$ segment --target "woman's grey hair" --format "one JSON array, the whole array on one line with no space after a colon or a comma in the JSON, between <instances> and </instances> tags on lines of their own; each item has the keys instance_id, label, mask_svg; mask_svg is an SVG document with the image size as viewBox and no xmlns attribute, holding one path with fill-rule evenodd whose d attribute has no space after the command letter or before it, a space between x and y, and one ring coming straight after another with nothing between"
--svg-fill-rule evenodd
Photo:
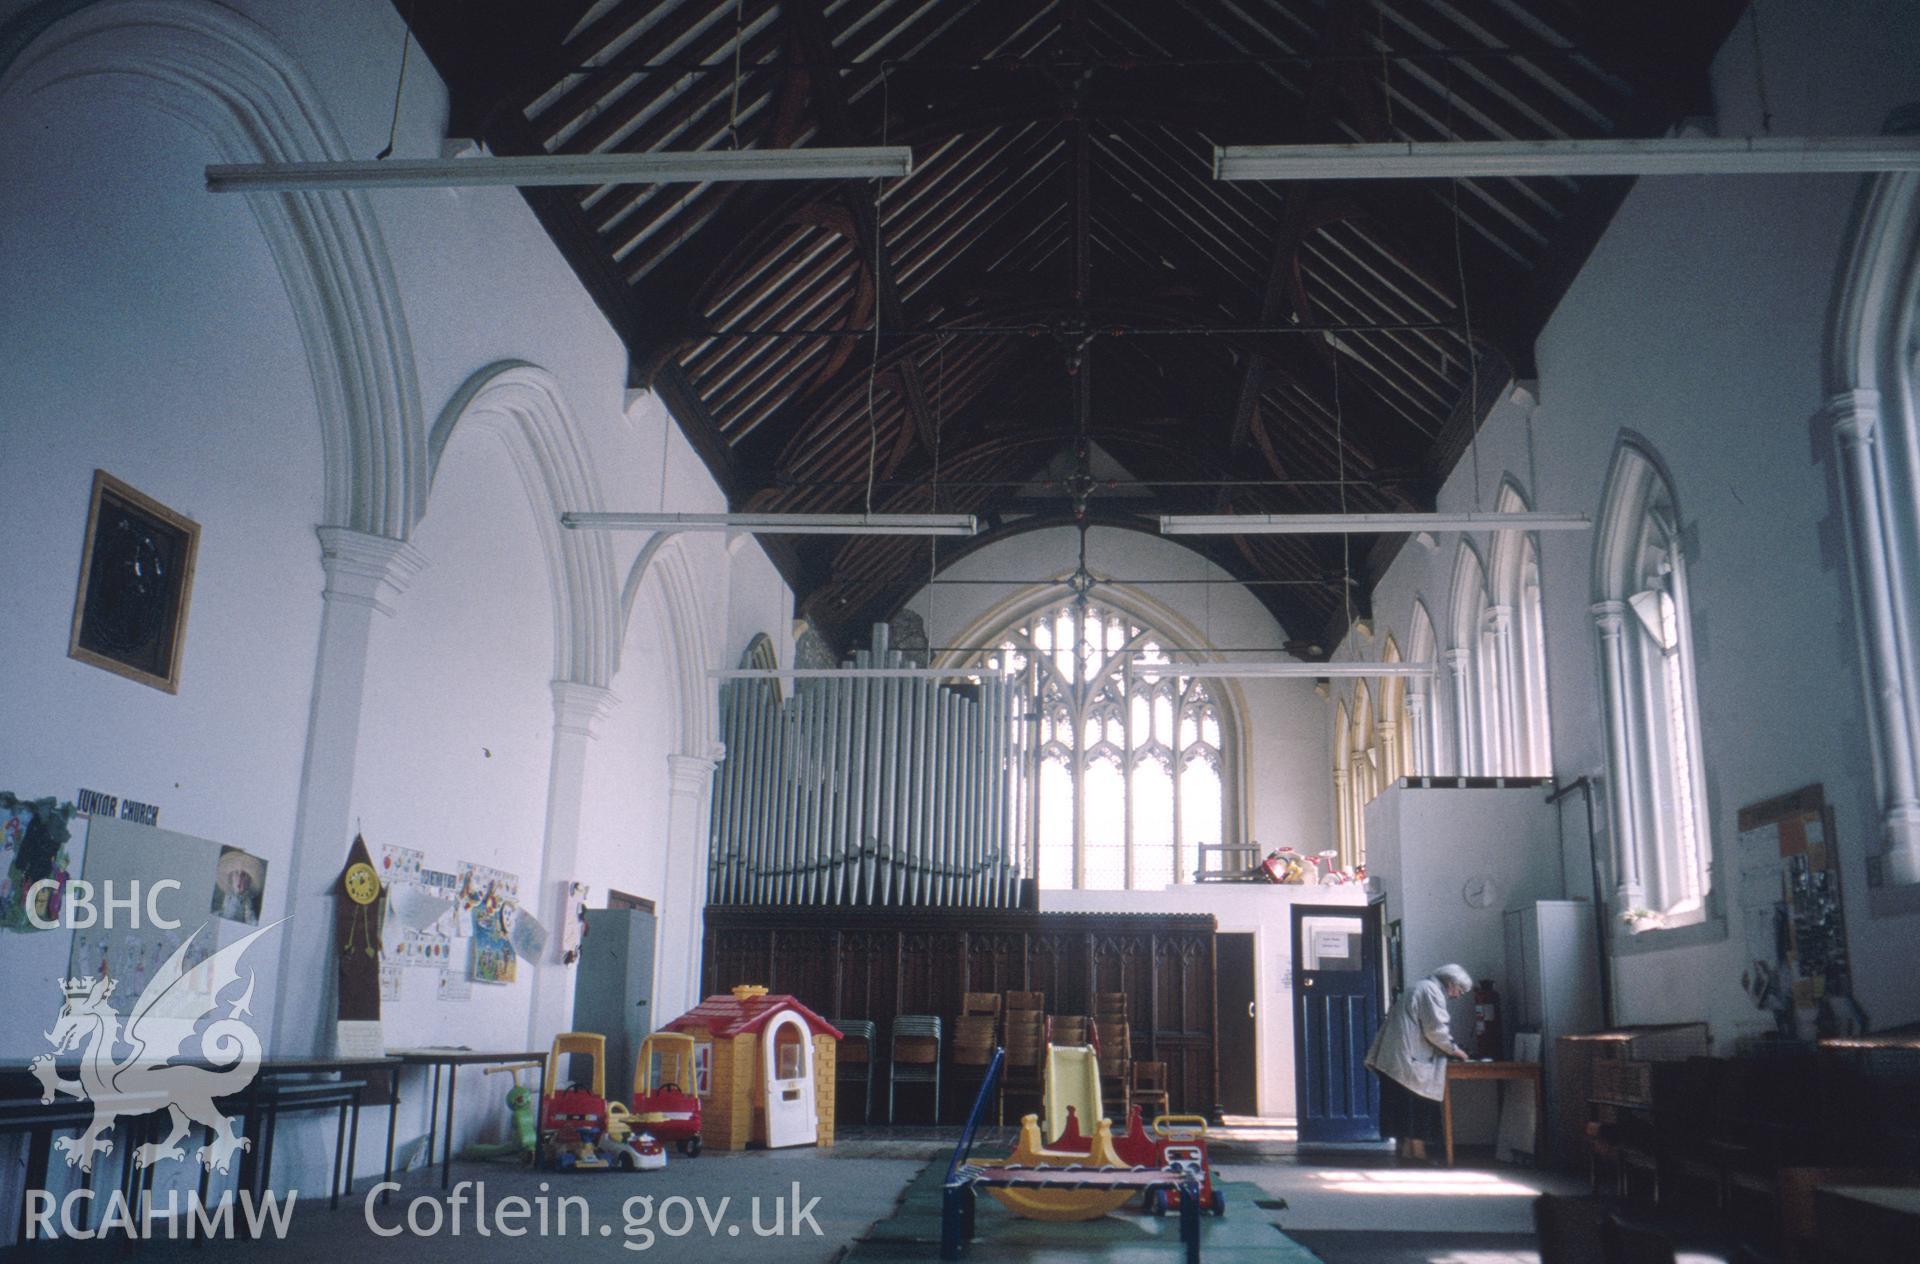
<instances>
[{"instance_id":1,"label":"woman's grey hair","mask_svg":"<svg viewBox=\"0 0 1920 1264\"><path fill-rule=\"evenodd\" d=\"M1448 964L1442 966L1433 972L1433 977L1466 991L1474 988L1474 980L1470 973L1458 964Z\"/></svg>"}]
</instances>

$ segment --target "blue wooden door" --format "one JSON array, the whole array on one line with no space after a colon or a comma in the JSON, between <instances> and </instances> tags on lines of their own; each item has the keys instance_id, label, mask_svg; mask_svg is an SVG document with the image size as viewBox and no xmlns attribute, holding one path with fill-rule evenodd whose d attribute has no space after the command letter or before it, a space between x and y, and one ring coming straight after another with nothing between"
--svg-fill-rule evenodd
<instances>
[{"instance_id":1,"label":"blue wooden door","mask_svg":"<svg viewBox=\"0 0 1920 1264\"><path fill-rule=\"evenodd\" d=\"M1377 1080L1364 1066L1365 1055L1379 1026L1381 977L1379 906L1292 906L1296 1092L1299 1141L1367 1141L1378 1137L1379 1101Z\"/></svg>"}]
</instances>

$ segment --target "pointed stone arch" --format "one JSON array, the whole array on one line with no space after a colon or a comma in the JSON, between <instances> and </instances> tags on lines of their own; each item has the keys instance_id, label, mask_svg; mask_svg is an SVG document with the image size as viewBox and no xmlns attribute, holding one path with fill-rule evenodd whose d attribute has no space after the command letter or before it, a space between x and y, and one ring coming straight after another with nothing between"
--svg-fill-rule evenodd
<instances>
[{"instance_id":1,"label":"pointed stone arch","mask_svg":"<svg viewBox=\"0 0 1920 1264\"><path fill-rule=\"evenodd\" d=\"M410 333L381 229L366 194L358 190L248 195L248 200L282 278L302 339L316 397L324 459L326 525L403 541L424 509L427 481L423 426ZM117 0L80 9L48 25L0 74L0 107L62 84L92 79L111 85L196 129L226 162L342 161L350 155L315 86L266 30L229 8L196 0Z\"/></svg>"},{"instance_id":2,"label":"pointed stone arch","mask_svg":"<svg viewBox=\"0 0 1920 1264\"><path fill-rule=\"evenodd\" d=\"M1916 383L1916 353L1920 351L1920 175L1911 172L1870 177L1862 182L1846 261L1838 277L1827 351L1828 402L1823 413L1832 431L1848 547L1855 620L1874 770L1884 871L1889 884L1920 884L1920 643L1920 429L1920 389ZM1920 106L1906 105L1890 119L1887 131L1905 135L1920 130Z\"/></svg>"},{"instance_id":3,"label":"pointed stone arch","mask_svg":"<svg viewBox=\"0 0 1920 1264\"><path fill-rule=\"evenodd\" d=\"M542 549L546 556L553 603L555 657L554 680L606 689L611 683L619 655L621 623L611 541L604 532L567 530L559 523L562 512L597 508L602 500L588 458L587 440L551 372L521 360L491 363L468 378L443 409L427 444L429 469L436 477L441 458L457 432L484 430L504 443L531 505Z\"/></svg>"}]
</instances>

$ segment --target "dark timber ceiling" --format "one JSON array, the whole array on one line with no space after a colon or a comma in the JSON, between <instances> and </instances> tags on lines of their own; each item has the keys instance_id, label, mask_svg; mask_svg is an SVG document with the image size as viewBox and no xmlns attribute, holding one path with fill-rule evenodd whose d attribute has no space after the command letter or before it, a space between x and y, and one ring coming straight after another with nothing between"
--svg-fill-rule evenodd
<instances>
[{"instance_id":1,"label":"dark timber ceiling","mask_svg":"<svg viewBox=\"0 0 1920 1264\"><path fill-rule=\"evenodd\" d=\"M1076 519L1074 472L1092 465L1106 476L1080 488L1086 521L1151 530L1157 513L1426 509L1489 404L1512 378L1532 376L1532 343L1630 185L1625 179L1222 183L1210 178L1215 144L1655 135L1709 108L1707 66L1744 6L1735 0L395 0L453 93L449 134L481 138L495 155L911 144L916 170L905 180L526 189L525 197L629 348L631 385L657 389L737 510L974 511L990 528L973 542L877 537L768 539L805 615L842 644L897 608L930 574L990 540ZM1403 538L1266 537L1192 539L1193 546L1250 589L1314 658L1366 607L1371 581ZM653 490L612 488L612 508L645 508Z\"/></svg>"}]
</instances>

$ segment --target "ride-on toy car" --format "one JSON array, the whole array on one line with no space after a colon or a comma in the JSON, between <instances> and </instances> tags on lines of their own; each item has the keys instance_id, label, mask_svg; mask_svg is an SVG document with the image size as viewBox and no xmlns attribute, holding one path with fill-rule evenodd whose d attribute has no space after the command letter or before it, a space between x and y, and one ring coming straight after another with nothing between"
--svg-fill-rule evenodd
<instances>
[{"instance_id":1,"label":"ride-on toy car","mask_svg":"<svg viewBox=\"0 0 1920 1264\"><path fill-rule=\"evenodd\" d=\"M655 1032L644 1039L635 1065L632 1116L632 1123L662 1143L674 1143L683 1155L695 1158L701 1151L701 1101L697 1093L695 1057L696 1041L692 1036L673 1032Z\"/></svg>"},{"instance_id":2,"label":"ride-on toy car","mask_svg":"<svg viewBox=\"0 0 1920 1264\"><path fill-rule=\"evenodd\" d=\"M540 1162L564 1170L638 1170L665 1166L665 1157L658 1144L643 1134L635 1145L630 1114L624 1103L606 1100L604 1080L605 1038L595 1033L561 1033L555 1038L545 1067L546 1083L551 1086L542 1103ZM562 1058L572 1055L591 1058L592 1072L588 1081L561 1081Z\"/></svg>"}]
</instances>

